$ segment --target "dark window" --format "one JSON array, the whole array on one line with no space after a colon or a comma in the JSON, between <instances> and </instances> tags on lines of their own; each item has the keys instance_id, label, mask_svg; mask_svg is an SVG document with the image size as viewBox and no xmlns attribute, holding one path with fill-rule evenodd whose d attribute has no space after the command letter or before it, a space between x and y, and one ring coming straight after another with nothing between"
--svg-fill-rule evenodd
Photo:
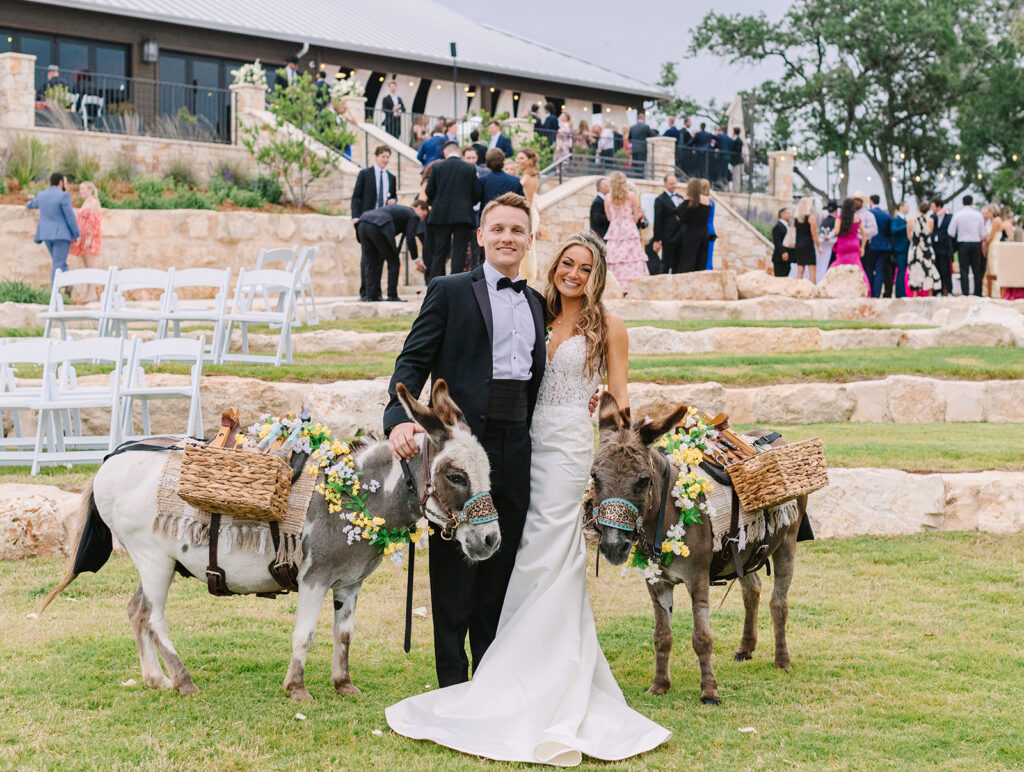
<instances>
[{"instance_id":1,"label":"dark window","mask_svg":"<svg viewBox=\"0 0 1024 772\"><path fill-rule=\"evenodd\" d=\"M595 116L601 116L603 112L603 105L600 103L592 103L592 114Z\"/></svg>"},{"instance_id":2,"label":"dark window","mask_svg":"<svg viewBox=\"0 0 1024 772\"><path fill-rule=\"evenodd\" d=\"M160 94L160 115L185 118L184 109L204 127L222 134L228 127L229 98L226 90L230 82L230 71L235 65L220 59L173 52L161 52L159 66Z\"/></svg>"},{"instance_id":3,"label":"dark window","mask_svg":"<svg viewBox=\"0 0 1024 772\"><path fill-rule=\"evenodd\" d=\"M375 107L386 76L384 72L373 71L365 88L366 106L365 108L367 120L372 120L373 116L373 110Z\"/></svg>"},{"instance_id":4,"label":"dark window","mask_svg":"<svg viewBox=\"0 0 1024 772\"><path fill-rule=\"evenodd\" d=\"M420 82L413 100L411 112L415 114L422 114L425 109L426 102L429 95L432 83L432 79L422 78Z\"/></svg>"},{"instance_id":5,"label":"dark window","mask_svg":"<svg viewBox=\"0 0 1024 772\"><path fill-rule=\"evenodd\" d=\"M14 51L14 35L13 31L0 29L0 53L10 52Z\"/></svg>"},{"instance_id":6,"label":"dark window","mask_svg":"<svg viewBox=\"0 0 1024 772\"><path fill-rule=\"evenodd\" d=\"M489 111L492 116L496 115L497 108L501 94L501 90L496 88L490 92L490 107Z\"/></svg>"},{"instance_id":7,"label":"dark window","mask_svg":"<svg viewBox=\"0 0 1024 772\"><path fill-rule=\"evenodd\" d=\"M56 63L61 69L61 82L73 91L81 83L91 84L90 88L107 88L102 77L96 79L95 74L102 76L109 74L123 77L128 75L128 47L81 39L52 36L14 30L0 31L0 52L10 51L33 55L36 59L35 83L37 90L41 90L47 78L47 67ZM114 88L123 85L119 79Z\"/></svg>"},{"instance_id":8,"label":"dark window","mask_svg":"<svg viewBox=\"0 0 1024 772\"><path fill-rule=\"evenodd\" d=\"M513 92L512 115L514 117L518 117L521 101L521 93L517 91Z\"/></svg>"}]
</instances>

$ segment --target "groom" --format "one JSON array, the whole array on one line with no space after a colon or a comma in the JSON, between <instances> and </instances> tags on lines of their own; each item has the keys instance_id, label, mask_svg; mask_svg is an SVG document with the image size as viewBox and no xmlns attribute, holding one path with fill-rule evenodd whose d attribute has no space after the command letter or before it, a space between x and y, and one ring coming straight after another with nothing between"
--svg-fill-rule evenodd
<instances>
[{"instance_id":1,"label":"groom","mask_svg":"<svg viewBox=\"0 0 1024 772\"><path fill-rule=\"evenodd\" d=\"M468 631L474 671L494 638L529 505L531 449L529 427L546 359L542 296L519 278L519 267L532 243L529 206L522 196L508 192L489 202L482 212L477 237L486 261L471 272L439 277L430 282L423 304L400 353L389 388L390 400L384 412L384 429L395 457L412 458L418 451L418 429L409 419L396 396L396 385L402 382L412 395L419 395L428 377L446 379L451 395L465 416L470 429L488 453L491 467L491 494L499 515L502 540L500 550L485 562L468 564L456 541L444 541L436 531L430 538L430 576L436 667L440 687L469 680L465 641Z\"/></svg>"}]
</instances>

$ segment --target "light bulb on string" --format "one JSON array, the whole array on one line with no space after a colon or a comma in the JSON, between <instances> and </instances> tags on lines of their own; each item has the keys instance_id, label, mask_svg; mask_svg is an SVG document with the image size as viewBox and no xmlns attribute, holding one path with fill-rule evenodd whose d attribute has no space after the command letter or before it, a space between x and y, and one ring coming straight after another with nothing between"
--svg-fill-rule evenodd
<instances>
[{"instance_id":1,"label":"light bulb on string","mask_svg":"<svg viewBox=\"0 0 1024 772\"><path fill-rule=\"evenodd\" d=\"M979 172L977 175L977 179L981 180L983 177L982 173Z\"/></svg>"},{"instance_id":2,"label":"light bulb on string","mask_svg":"<svg viewBox=\"0 0 1024 772\"><path fill-rule=\"evenodd\" d=\"M850 157L851 153L851 152L848 148L845 152L846 157Z\"/></svg>"},{"instance_id":3,"label":"light bulb on string","mask_svg":"<svg viewBox=\"0 0 1024 772\"><path fill-rule=\"evenodd\" d=\"M951 172L951 176L956 176L957 174L957 170L952 170Z\"/></svg>"},{"instance_id":4,"label":"light bulb on string","mask_svg":"<svg viewBox=\"0 0 1024 772\"><path fill-rule=\"evenodd\" d=\"M961 156L958 152L956 155L955 153L955 159L956 161L960 161L961 160Z\"/></svg>"},{"instance_id":5,"label":"light bulb on string","mask_svg":"<svg viewBox=\"0 0 1024 772\"><path fill-rule=\"evenodd\" d=\"M1018 159L1018 156L1015 152L1012 156L1012 159L1015 163Z\"/></svg>"},{"instance_id":6,"label":"light bulb on string","mask_svg":"<svg viewBox=\"0 0 1024 772\"><path fill-rule=\"evenodd\" d=\"M921 180L921 179L920 175L915 175L915 178L914 178L916 182L920 182Z\"/></svg>"},{"instance_id":7,"label":"light bulb on string","mask_svg":"<svg viewBox=\"0 0 1024 772\"><path fill-rule=\"evenodd\" d=\"M905 154L904 152L900 152L899 156L900 158L900 160L905 160Z\"/></svg>"}]
</instances>

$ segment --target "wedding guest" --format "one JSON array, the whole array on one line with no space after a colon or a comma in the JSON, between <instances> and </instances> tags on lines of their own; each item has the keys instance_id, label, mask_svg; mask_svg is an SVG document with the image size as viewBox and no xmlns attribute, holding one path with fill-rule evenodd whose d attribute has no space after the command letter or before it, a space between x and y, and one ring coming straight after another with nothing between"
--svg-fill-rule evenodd
<instances>
[{"instance_id":1,"label":"wedding guest","mask_svg":"<svg viewBox=\"0 0 1024 772\"><path fill-rule=\"evenodd\" d=\"M540 136L544 136L543 132L544 128L544 121L540 111L540 104L533 104L530 109L530 117L534 123L534 133Z\"/></svg>"},{"instance_id":2,"label":"wedding guest","mask_svg":"<svg viewBox=\"0 0 1024 772\"><path fill-rule=\"evenodd\" d=\"M952 294L952 258L954 251L954 246L948 230L952 220L952 214L944 207L943 202L940 198L935 198L930 202L931 216L933 222L932 235L932 249L934 254L935 262L941 278L943 296L948 296Z\"/></svg>"},{"instance_id":3,"label":"wedding guest","mask_svg":"<svg viewBox=\"0 0 1024 772\"><path fill-rule=\"evenodd\" d=\"M572 141L574 146L587 149L592 146L593 141L589 125L586 120L580 120L577 129L573 134Z\"/></svg>"},{"instance_id":4,"label":"wedding guest","mask_svg":"<svg viewBox=\"0 0 1024 772\"><path fill-rule=\"evenodd\" d=\"M707 251L706 260L703 265L698 266L697 270L704 269L709 270L713 270L713 256L714 246L717 236L714 225L715 207L715 202L711 195L711 183L707 178L701 178L701 193L710 203L710 209L707 219Z\"/></svg>"},{"instance_id":5,"label":"wedding guest","mask_svg":"<svg viewBox=\"0 0 1024 772\"><path fill-rule=\"evenodd\" d=\"M527 203L532 207L536 193L539 187L539 157L536 151L529 147L525 147L520 149L516 156L516 163L519 169L519 173Z\"/></svg>"},{"instance_id":6,"label":"wedding guest","mask_svg":"<svg viewBox=\"0 0 1024 772\"><path fill-rule=\"evenodd\" d=\"M710 197L702 193L703 187L701 178L691 177L687 182L685 198L675 210L681 226L681 241L679 273L698 271L706 267L709 239L708 224L712 203Z\"/></svg>"},{"instance_id":7,"label":"wedding guest","mask_svg":"<svg viewBox=\"0 0 1024 772\"><path fill-rule=\"evenodd\" d=\"M744 144L741 135L741 127L734 127L732 140L732 156L730 162L731 188L734 192L739 192L741 187L742 179L743 161L742 150Z\"/></svg>"},{"instance_id":8,"label":"wedding guest","mask_svg":"<svg viewBox=\"0 0 1024 772\"><path fill-rule=\"evenodd\" d=\"M637 122L630 127L628 133L630 144L632 176L643 177L648 154L647 149L647 139L658 136L658 132L647 125L645 112L641 110L637 114Z\"/></svg>"},{"instance_id":9,"label":"wedding guest","mask_svg":"<svg viewBox=\"0 0 1024 772\"><path fill-rule=\"evenodd\" d=\"M858 211L854 198L846 197L842 202L839 215L834 226L836 238L836 259L832 266L849 265L855 265L861 269L862 277L870 292L871 285L864 270L862 261L868 239L866 230L862 219L863 211Z\"/></svg>"},{"instance_id":10,"label":"wedding guest","mask_svg":"<svg viewBox=\"0 0 1024 772\"><path fill-rule=\"evenodd\" d=\"M571 152L572 138L572 128L569 114L563 111L558 117L558 126L556 134L555 148L553 161L557 162L569 156Z\"/></svg>"},{"instance_id":11,"label":"wedding guest","mask_svg":"<svg viewBox=\"0 0 1024 772\"><path fill-rule=\"evenodd\" d=\"M508 174L515 176L518 176L518 166L513 158L506 158L504 162L503 171Z\"/></svg>"},{"instance_id":12,"label":"wedding guest","mask_svg":"<svg viewBox=\"0 0 1024 772\"><path fill-rule=\"evenodd\" d=\"M627 178L622 172L616 171L609 176L610 193L605 203L606 215L609 221L609 226L605 236L607 247L607 261L608 269L615 277L624 293L628 293L630 284L634 279L648 274L647 261L637 224L643 215L636 193L629 191Z\"/></svg>"},{"instance_id":13,"label":"wedding guest","mask_svg":"<svg viewBox=\"0 0 1024 772\"><path fill-rule=\"evenodd\" d=\"M856 191L852 197L854 201L858 218L862 224L869 243L878 233L878 226L873 214L866 205L869 199L862 191ZM874 290L877 275L882 273L881 266L877 266L877 255L867 246L862 256L862 264L869 281L869 285L873 297L878 297ZM882 283L880 277L877 282L880 290Z\"/></svg>"},{"instance_id":14,"label":"wedding guest","mask_svg":"<svg viewBox=\"0 0 1024 772\"><path fill-rule=\"evenodd\" d=\"M682 226L676 215L676 210L683 201L677 191L678 179L672 174L666 174L663 179L664 189L654 201L653 250L660 253L663 272L671 274L680 273L682 254Z\"/></svg>"},{"instance_id":15,"label":"wedding guest","mask_svg":"<svg viewBox=\"0 0 1024 772\"><path fill-rule=\"evenodd\" d=\"M671 115L667 117L668 128L663 132L662 136L670 137L676 140L677 147L680 141L681 135L680 129L675 125L676 121L676 117Z\"/></svg>"},{"instance_id":16,"label":"wedding guest","mask_svg":"<svg viewBox=\"0 0 1024 772\"><path fill-rule=\"evenodd\" d=\"M485 163L489 173L484 175L481 179L483 194L481 202L481 211L492 200L508 192L513 192L524 196L523 186L519 178L504 171L505 159L504 153L499 148L493 148L487 151Z\"/></svg>"},{"instance_id":17,"label":"wedding guest","mask_svg":"<svg viewBox=\"0 0 1024 772\"><path fill-rule=\"evenodd\" d=\"M291 86L299 77L298 64L299 66L299 60L297 56L290 56L287 61L284 72L286 81L284 85L287 87Z\"/></svg>"},{"instance_id":18,"label":"wedding guest","mask_svg":"<svg viewBox=\"0 0 1024 772\"><path fill-rule=\"evenodd\" d=\"M406 302L397 295L400 270L400 242L396 245L396 236L406 240L413 261L418 261L416 234L420 218L426 214L424 202L417 200L412 207L391 204L366 212L357 225L356 233L367 265L364 279L367 302L377 302L383 299L393 302ZM385 262L388 268L387 297L381 298L381 277Z\"/></svg>"},{"instance_id":19,"label":"wedding guest","mask_svg":"<svg viewBox=\"0 0 1024 772\"><path fill-rule=\"evenodd\" d=\"M806 270L807 277L812 283L816 283L816 257L819 246L817 225L814 213L814 200L810 197L802 197L798 203L794 218L795 240L791 262L797 265L796 278L803 278Z\"/></svg>"},{"instance_id":20,"label":"wedding guest","mask_svg":"<svg viewBox=\"0 0 1024 772\"><path fill-rule=\"evenodd\" d=\"M925 296L939 293L944 287L933 249L933 232L935 225L934 219L929 216L929 204L924 202L919 205L919 212L909 227L910 245L907 264L907 286L910 296Z\"/></svg>"},{"instance_id":21,"label":"wedding guest","mask_svg":"<svg viewBox=\"0 0 1024 772\"><path fill-rule=\"evenodd\" d=\"M835 259L835 243L836 239L834 228L837 212L839 208L838 202L831 200L825 206L826 213L819 226L819 250L817 264L818 271L823 275Z\"/></svg>"},{"instance_id":22,"label":"wedding guest","mask_svg":"<svg viewBox=\"0 0 1024 772\"><path fill-rule=\"evenodd\" d=\"M610 190L610 184L607 177L601 177L597 182L597 193L591 205L589 219L589 225L590 229L603 239L608 231L609 223L605 207L605 203Z\"/></svg>"},{"instance_id":23,"label":"wedding guest","mask_svg":"<svg viewBox=\"0 0 1024 772\"><path fill-rule=\"evenodd\" d=\"M986 264L986 259L981 250L981 244L987 237L982 214L973 207L973 197L969 194L962 198L963 208L954 215L949 226L949 234L957 243L958 260L960 269L960 277L961 295L968 296L971 290L971 279L973 275L973 294L981 296Z\"/></svg>"},{"instance_id":24,"label":"wedding guest","mask_svg":"<svg viewBox=\"0 0 1024 772\"><path fill-rule=\"evenodd\" d=\"M706 130L706 124L702 122L699 125L699 129L693 136L689 146L693 149L693 155L691 159L691 168L688 174L697 176L710 177L711 173L710 155L713 151L714 136Z\"/></svg>"},{"instance_id":25,"label":"wedding guest","mask_svg":"<svg viewBox=\"0 0 1024 772\"><path fill-rule=\"evenodd\" d=\"M428 117L420 115L416 117L413 123L412 130L412 138L411 147L418 150L422 144L427 138L429 134Z\"/></svg>"},{"instance_id":26,"label":"wedding guest","mask_svg":"<svg viewBox=\"0 0 1024 772\"><path fill-rule=\"evenodd\" d=\"M470 145L476 154L476 164L481 167L484 167L486 154L488 149L484 144L480 142L480 133L478 129L473 129L470 133ZM486 174L486 168L482 168L481 174Z\"/></svg>"},{"instance_id":27,"label":"wedding guest","mask_svg":"<svg viewBox=\"0 0 1024 772\"><path fill-rule=\"evenodd\" d=\"M328 83L325 71L319 69L313 84L316 90L314 97L314 103L319 110L325 110L331 103L330 87Z\"/></svg>"},{"instance_id":28,"label":"wedding guest","mask_svg":"<svg viewBox=\"0 0 1024 772\"><path fill-rule=\"evenodd\" d=\"M72 241L79 238L80 234L70 197L66 191L66 183L64 175L58 171L50 175L50 187L40 192L26 204L28 209L39 209L40 215L34 239L35 243L44 243L51 256L51 284L57 270L67 271L67 259Z\"/></svg>"},{"instance_id":29,"label":"wedding guest","mask_svg":"<svg viewBox=\"0 0 1024 772\"><path fill-rule=\"evenodd\" d=\"M83 202L77 214L77 221L80 237L70 244L70 254L81 259L85 268L97 268L99 263L98 258L102 242L101 237L101 228L102 210L95 185L89 181L83 181L79 187L79 194L83 197ZM99 299L99 291L97 287L90 285L82 288L86 294L79 298L73 298L73 302L84 303Z\"/></svg>"},{"instance_id":30,"label":"wedding guest","mask_svg":"<svg viewBox=\"0 0 1024 772\"><path fill-rule=\"evenodd\" d=\"M896 213L891 219L891 238L896 267L895 286L895 297L901 298L906 296L907 280L907 273L910 245L910 239L913 221L908 221L909 204L904 200L898 204Z\"/></svg>"},{"instance_id":31,"label":"wedding guest","mask_svg":"<svg viewBox=\"0 0 1024 772\"><path fill-rule=\"evenodd\" d=\"M547 141L549 145L553 145L556 141L556 137L559 127L559 123L557 115L557 109L553 103L547 102L544 107L545 114L541 127L540 133Z\"/></svg>"},{"instance_id":32,"label":"wedding guest","mask_svg":"<svg viewBox=\"0 0 1024 772\"><path fill-rule=\"evenodd\" d=\"M454 119L448 119L445 123L445 141L450 142L458 142L457 129L457 121Z\"/></svg>"},{"instance_id":33,"label":"wedding guest","mask_svg":"<svg viewBox=\"0 0 1024 772\"><path fill-rule=\"evenodd\" d=\"M605 126L603 126L596 146L597 155L599 159L606 160L614 158L615 153L614 140L615 125L610 122Z\"/></svg>"},{"instance_id":34,"label":"wedding guest","mask_svg":"<svg viewBox=\"0 0 1024 772\"><path fill-rule=\"evenodd\" d=\"M443 123L439 121L434 127L430 138L423 141L417 154L417 159L424 168L434 161L439 160L443 157L443 150L444 144L448 141L445 136L445 127Z\"/></svg>"},{"instance_id":35,"label":"wedding guest","mask_svg":"<svg viewBox=\"0 0 1024 772\"><path fill-rule=\"evenodd\" d=\"M351 201L351 214L354 224L364 212L396 202L397 194L397 181L395 175L386 170L392 153L387 145L380 144L374 149L374 164L359 171L356 178Z\"/></svg>"},{"instance_id":36,"label":"wedding guest","mask_svg":"<svg viewBox=\"0 0 1024 772\"><path fill-rule=\"evenodd\" d=\"M792 217L792 212L790 208L784 207L778 211L778 220L774 225L772 231L773 252L772 257L773 275L777 277L788 277L792 263L790 254L784 245L785 238L789 228Z\"/></svg>"},{"instance_id":37,"label":"wedding guest","mask_svg":"<svg viewBox=\"0 0 1024 772\"><path fill-rule=\"evenodd\" d=\"M468 145L461 149L460 153L462 160L476 168L478 159L476 147L472 145Z\"/></svg>"},{"instance_id":38,"label":"wedding guest","mask_svg":"<svg viewBox=\"0 0 1024 772\"><path fill-rule=\"evenodd\" d=\"M502 128L501 123L497 120L491 120L488 125L490 136L488 149L496 148L502 151L505 158L511 158L514 154L513 147L510 138L502 133Z\"/></svg>"},{"instance_id":39,"label":"wedding guest","mask_svg":"<svg viewBox=\"0 0 1024 772\"><path fill-rule=\"evenodd\" d=\"M727 187L726 182L729 176L729 169L732 163L733 143L726 126L721 126L715 137L714 158L714 172L715 178L711 181L721 188Z\"/></svg>"},{"instance_id":40,"label":"wedding guest","mask_svg":"<svg viewBox=\"0 0 1024 772\"><path fill-rule=\"evenodd\" d=\"M871 205L870 212L874 216L877 228L877 234L870 240L868 248L874 253L875 258L876 270L872 292L874 297L892 297L893 291L895 268L891 238L891 215L880 206L880 196L873 193L870 197Z\"/></svg>"},{"instance_id":41,"label":"wedding guest","mask_svg":"<svg viewBox=\"0 0 1024 772\"><path fill-rule=\"evenodd\" d=\"M60 88L68 88L60 76L60 70L58 65L51 63L47 68L46 79L36 93L36 102L47 102L47 91L51 91Z\"/></svg>"},{"instance_id":42,"label":"wedding guest","mask_svg":"<svg viewBox=\"0 0 1024 772\"><path fill-rule=\"evenodd\" d=\"M476 223L474 207L482 198L482 187L474 167L461 160L458 143L448 142L444 147L445 160L437 163L430 173L425 191L427 203L431 206L427 224L433 242L434 252L427 266L427 281L446 274L446 264L451 256L451 273L461 273L465 268L469 240Z\"/></svg>"},{"instance_id":43,"label":"wedding guest","mask_svg":"<svg viewBox=\"0 0 1024 772\"><path fill-rule=\"evenodd\" d=\"M401 129L401 118L406 112L404 103L401 97L397 93L397 83L394 79L388 82L388 92L383 99L381 105L384 115L384 129L395 138L399 137Z\"/></svg>"}]
</instances>

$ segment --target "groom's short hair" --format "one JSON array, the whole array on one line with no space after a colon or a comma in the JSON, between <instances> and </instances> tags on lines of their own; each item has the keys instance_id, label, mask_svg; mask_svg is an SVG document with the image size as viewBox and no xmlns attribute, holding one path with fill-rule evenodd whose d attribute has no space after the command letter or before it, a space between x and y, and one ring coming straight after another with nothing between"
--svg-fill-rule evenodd
<instances>
[{"instance_id":1,"label":"groom's short hair","mask_svg":"<svg viewBox=\"0 0 1024 772\"><path fill-rule=\"evenodd\" d=\"M524 212L529 220L531 216L531 212L530 205L523 196L512 192L507 192L490 201L482 210L480 219L481 227L484 225L487 215L491 210L500 206L515 208Z\"/></svg>"}]
</instances>

